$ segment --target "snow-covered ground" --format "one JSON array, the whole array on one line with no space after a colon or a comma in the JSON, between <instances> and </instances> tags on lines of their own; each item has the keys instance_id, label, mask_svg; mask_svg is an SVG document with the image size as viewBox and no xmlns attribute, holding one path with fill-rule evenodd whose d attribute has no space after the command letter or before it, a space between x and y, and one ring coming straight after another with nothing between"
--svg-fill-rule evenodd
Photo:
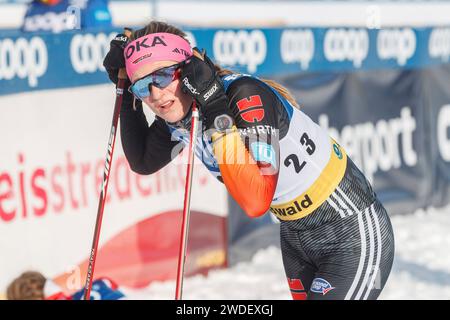
<instances>
[{"instance_id":1,"label":"snow-covered ground","mask_svg":"<svg viewBox=\"0 0 450 320\"><path fill-rule=\"evenodd\" d=\"M438 209L419 210L413 214L405 216L396 216L392 218L396 241L396 255L392 272L380 299L450 299L450 206ZM275 247L270 247L256 253L251 262L240 263L228 269L211 271L208 276L194 276L184 280L183 298L198 300L215 299L219 300L234 299L292 299L286 282L279 249ZM124 289L131 299L173 299L175 291L175 281L155 282L145 289L139 290Z\"/></svg>"}]
</instances>

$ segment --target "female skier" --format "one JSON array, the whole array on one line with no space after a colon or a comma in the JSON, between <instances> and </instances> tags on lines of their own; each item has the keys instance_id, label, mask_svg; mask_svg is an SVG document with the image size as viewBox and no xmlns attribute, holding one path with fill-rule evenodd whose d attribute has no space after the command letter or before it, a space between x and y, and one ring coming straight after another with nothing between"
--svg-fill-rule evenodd
<instances>
[{"instance_id":1,"label":"female skier","mask_svg":"<svg viewBox=\"0 0 450 320\"><path fill-rule=\"evenodd\" d=\"M120 117L121 135L124 152L132 170L140 174L152 174L168 164L188 144L191 116L191 105L195 99L201 113L201 132L196 152L209 171L226 186L227 190L250 217L259 217L269 210L280 220L281 249L286 276L294 299L376 299L382 291L390 272L394 254L394 237L389 217L367 180L347 155L344 149L299 109L298 105L285 88L273 81L259 79L254 76L234 73L214 65L205 53L191 47L183 31L171 25L160 22L152 22L145 27L134 32L130 38L119 34L113 41L103 63L111 80L116 83L119 68L126 67L129 80L129 93L125 93ZM155 118L150 127L143 112L142 102L154 112Z\"/></svg>"}]
</instances>

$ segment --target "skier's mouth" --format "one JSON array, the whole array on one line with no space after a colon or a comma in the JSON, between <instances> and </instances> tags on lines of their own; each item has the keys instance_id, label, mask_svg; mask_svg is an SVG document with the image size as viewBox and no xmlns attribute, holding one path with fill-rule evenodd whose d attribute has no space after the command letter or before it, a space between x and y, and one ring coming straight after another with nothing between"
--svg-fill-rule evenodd
<instances>
[{"instance_id":1,"label":"skier's mouth","mask_svg":"<svg viewBox=\"0 0 450 320\"><path fill-rule=\"evenodd\" d=\"M159 108L162 112L166 112L170 110L169 109L173 106L174 102L175 101L171 100L159 106Z\"/></svg>"}]
</instances>

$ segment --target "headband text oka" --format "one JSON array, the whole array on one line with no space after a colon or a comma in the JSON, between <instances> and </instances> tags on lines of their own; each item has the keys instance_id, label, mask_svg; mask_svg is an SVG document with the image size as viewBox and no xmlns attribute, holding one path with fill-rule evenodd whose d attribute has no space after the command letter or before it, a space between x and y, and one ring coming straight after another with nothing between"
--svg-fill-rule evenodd
<instances>
[{"instance_id":1,"label":"headband text oka","mask_svg":"<svg viewBox=\"0 0 450 320\"><path fill-rule=\"evenodd\" d=\"M126 53L126 58L129 59L135 52L139 52L141 49L141 47L146 49L154 47L157 45L162 45L166 47L167 47L167 44L159 36L155 36L157 37L154 37L152 42L150 45L145 42L149 39L147 38L142 39L144 40L136 40L135 44L131 44L127 46ZM191 57L191 53L182 48L176 48L172 50L172 52L180 54L182 54L187 57ZM133 62L136 63L137 61Z\"/></svg>"},{"instance_id":2,"label":"headband text oka","mask_svg":"<svg viewBox=\"0 0 450 320\"><path fill-rule=\"evenodd\" d=\"M128 59L132 56L135 51L138 52L141 50L141 46L143 48L149 48L154 47L157 45L162 45L166 47L167 47L167 44L163 41L161 37L157 36L155 36L151 44L147 44L146 42L149 38L145 38L142 40L138 40L134 43L127 46L126 53L126 58Z\"/></svg>"},{"instance_id":3,"label":"headband text oka","mask_svg":"<svg viewBox=\"0 0 450 320\"><path fill-rule=\"evenodd\" d=\"M189 58L192 54L192 50L188 41L182 37L171 33L153 33L139 38L129 43L125 48L124 53L126 69L129 79L132 79L134 74L143 66L158 61L171 61L179 63Z\"/></svg>"}]
</instances>

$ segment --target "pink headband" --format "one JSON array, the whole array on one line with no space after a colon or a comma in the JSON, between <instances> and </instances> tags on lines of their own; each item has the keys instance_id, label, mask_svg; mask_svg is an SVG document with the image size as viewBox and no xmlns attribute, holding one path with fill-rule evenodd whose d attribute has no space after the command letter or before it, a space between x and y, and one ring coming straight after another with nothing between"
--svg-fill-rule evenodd
<instances>
[{"instance_id":1,"label":"pink headband","mask_svg":"<svg viewBox=\"0 0 450 320\"><path fill-rule=\"evenodd\" d=\"M126 69L129 79L131 79L133 74L143 65L157 61L168 60L179 62L182 62L192 55L192 50L188 41L181 37L170 33L154 33L139 38L129 43L124 50Z\"/></svg>"}]
</instances>

